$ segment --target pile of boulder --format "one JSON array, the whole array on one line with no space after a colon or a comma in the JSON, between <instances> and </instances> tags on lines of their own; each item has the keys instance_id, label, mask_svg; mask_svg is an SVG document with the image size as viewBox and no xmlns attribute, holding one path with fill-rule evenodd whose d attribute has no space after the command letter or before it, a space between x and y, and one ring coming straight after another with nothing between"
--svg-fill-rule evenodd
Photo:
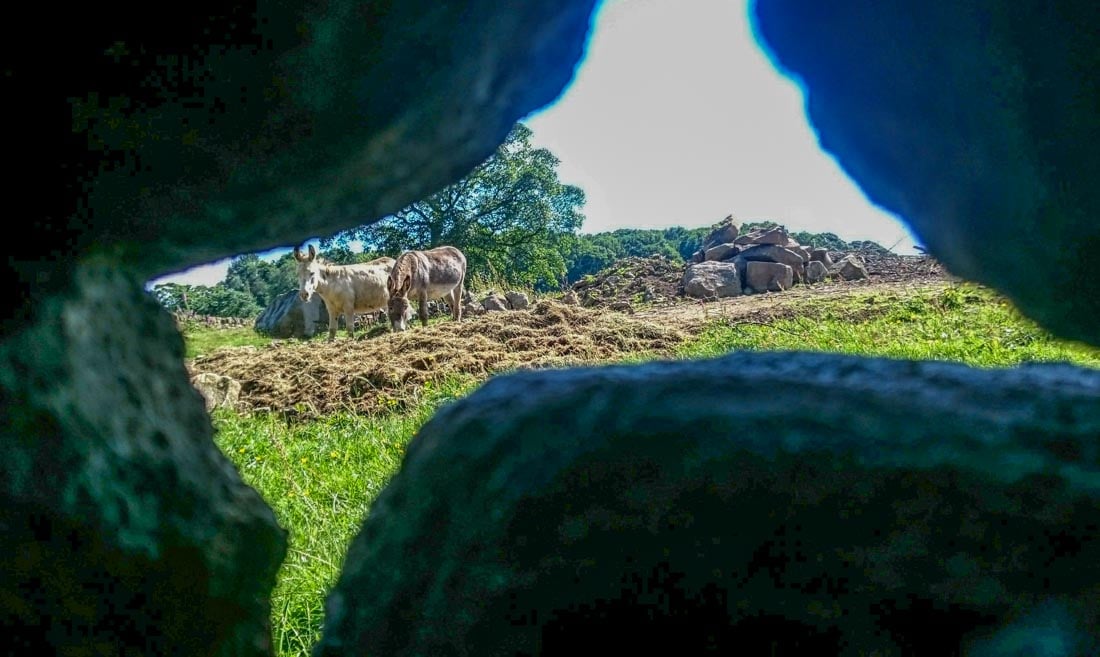
<instances>
[{"instance_id":1,"label":"pile of boulder","mask_svg":"<svg viewBox=\"0 0 1100 657\"><path fill-rule=\"evenodd\" d=\"M754 230L742 235L731 214L716 225L704 241L700 250L693 254L692 262L683 273L682 286L684 296L701 299L727 297L753 293L786 291L798 284L815 284L829 277L850 280L868 277L866 266L859 255L799 245L782 226Z\"/></svg>"}]
</instances>

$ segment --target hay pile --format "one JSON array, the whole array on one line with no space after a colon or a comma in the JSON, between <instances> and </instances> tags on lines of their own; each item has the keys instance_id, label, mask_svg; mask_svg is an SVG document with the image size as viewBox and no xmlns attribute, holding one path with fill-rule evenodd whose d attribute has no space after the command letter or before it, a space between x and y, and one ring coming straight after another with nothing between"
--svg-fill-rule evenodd
<instances>
[{"instance_id":1,"label":"hay pile","mask_svg":"<svg viewBox=\"0 0 1100 657\"><path fill-rule=\"evenodd\" d=\"M365 339L303 342L274 342L270 348L225 348L188 362L189 373L210 372L231 377L242 384L238 408L243 411L274 410L310 417L341 410L368 413L402 406L415 399L425 383L454 373L482 377L504 370L564 366L612 360L641 351L664 355L687 337L677 329L630 318L620 313L597 311L545 300L535 303L529 311L495 312L454 323L448 320L422 328L417 322L412 330Z\"/></svg>"}]
</instances>

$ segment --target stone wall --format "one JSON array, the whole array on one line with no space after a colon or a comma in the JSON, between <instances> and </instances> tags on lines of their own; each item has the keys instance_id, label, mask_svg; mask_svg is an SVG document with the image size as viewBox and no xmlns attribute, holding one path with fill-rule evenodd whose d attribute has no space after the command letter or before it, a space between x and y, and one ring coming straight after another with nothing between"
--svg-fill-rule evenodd
<instances>
[{"instance_id":1,"label":"stone wall","mask_svg":"<svg viewBox=\"0 0 1100 657\"><path fill-rule=\"evenodd\" d=\"M595 0L334 2L253 6L180 4L169 22L128 6L73 5L66 20L81 27L59 58L40 57L39 31L16 31L5 77L4 123L43 140L13 147L12 196L27 199L33 229L2 264L7 283L0 326L0 517L5 537L0 584L8 644L36 654L270 655L269 597L287 542L268 507L215 448L209 417L182 364L183 343L168 314L141 290L150 278L229 255L291 245L385 215L458 179L493 151L516 120L554 99L574 75ZM1060 639L1063 654L1095 654L1096 616L1097 374L1076 367L1039 366L1007 371L809 355L755 356L700 363L538 373L492 383L426 427L409 448L409 458L355 541L327 610L321 655L392 654L428 647L445 654L511 654L538 645L564 653L601 606L612 624L595 647L705 644L828 654L947 654L974 639L973 654L1041 654L1027 640ZM1000 289L1056 335L1100 345L1100 295L1092 294L1089 255L1100 242L1097 60L1100 20L1089 2L877 3L757 0L753 14L777 64L804 82L808 111L822 143L873 200L898 213L950 271ZM55 8L33 3L16 10L15 25L50 25ZM752 394L734 398L730 378L745 376ZM1006 637L1018 627L1038 629L1014 645ZM1044 245L1043 276L1035 276L1035 244Z\"/></svg>"}]
</instances>

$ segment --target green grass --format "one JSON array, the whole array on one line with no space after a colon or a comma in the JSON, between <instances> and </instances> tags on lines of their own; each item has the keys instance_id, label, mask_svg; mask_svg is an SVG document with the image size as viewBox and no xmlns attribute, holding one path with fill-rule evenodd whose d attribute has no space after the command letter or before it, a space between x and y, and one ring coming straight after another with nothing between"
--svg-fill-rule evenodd
<instances>
[{"instance_id":1,"label":"green grass","mask_svg":"<svg viewBox=\"0 0 1100 657\"><path fill-rule=\"evenodd\" d=\"M421 404L411 412L374 417L340 414L310 423L288 424L275 414L240 416L221 411L214 415L217 445L235 463L245 482L257 489L272 508L280 524L289 531L289 548L272 597L273 636L279 655L308 655L313 644L320 638L324 599L339 574L348 545L359 529L372 502L399 467L408 441L440 405L469 393L479 382L457 378L433 385L426 384Z\"/></svg>"},{"instance_id":2,"label":"green grass","mask_svg":"<svg viewBox=\"0 0 1100 657\"><path fill-rule=\"evenodd\" d=\"M456 378L423 387L420 403L410 409L370 417L344 413L309 423L289 424L272 414L239 417L222 411L215 415L216 443L236 464L246 482L255 487L273 508L280 523L290 531L290 546L273 595L272 624L278 655L308 656L321 631L325 596L337 578L348 545L361 526L370 505L399 467L407 444L423 423L444 403L468 395L482 382L471 378ZM891 294L869 293L839 300L799 301L798 315L761 324L716 320L679 350L680 358L706 358L738 350L808 350L901 358L957 361L981 367L1011 366L1026 361L1069 361L1088 366L1100 366L1100 350L1057 340L1018 314L1010 304L984 288L962 284L938 290ZM232 330L187 332L189 355L227 344L267 344L267 340L243 336L235 343ZM621 360L637 364L655 356L637 353Z\"/></svg>"},{"instance_id":3,"label":"green grass","mask_svg":"<svg viewBox=\"0 0 1100 657\"><path fill-rule=\"evenodd\" d=\"M979 367L1009 367L1025 362L1066 361L1085 366L1100 367L1100 349L1057 339L1020 314L1010 303L986 289L968 284L956 284L939 291L907 296L866 294L836 302L813 302L804 308L808 315L761 324L714 321L696 338L683 345L679 353L684 358L714 357L735 350L795 350L829 352L906 359L953 361Z\"/></svg>"},{"instance_id":4,"label":"green grass","mask_svg":"<svg viewBox=\"0 0 1100 657\"><path fill-rule=\"evenodd\" d=\"M208 353L222 347L232 347L247 346L266 347L273 342L272 338L259 335L252 327L212 328L199 325L186 326L182 331L185 339L185 358L191 359L199 355Z\"/></svg>"}]
</instances>

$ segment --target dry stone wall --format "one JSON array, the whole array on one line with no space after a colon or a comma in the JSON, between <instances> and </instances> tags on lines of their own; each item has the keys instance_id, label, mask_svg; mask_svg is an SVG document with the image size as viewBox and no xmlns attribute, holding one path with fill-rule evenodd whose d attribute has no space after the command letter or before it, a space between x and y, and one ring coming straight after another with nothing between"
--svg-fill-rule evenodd
<instances>
[{"instance_id":1,"label":"dry stone wall","mask_svg":"<svg viewBox=\"0 0 1100 657\"><path fill-rule=\"evenodd\" d=\"M286 532L213 443L210 419L182 364L183 343L170 318L141 288L149 278L234 254L290 245L389 214L457 179L490 154L517 120L558 97L582 54L595 0L335 2L208 10L185 3L165 22L124 5L71 5L67 58L13 57L5 77L4 124L46 138L12 146L11 196L26 199L33 230L2 263L6 284L0 328L0 526L4 527L0 585L5 642L29 654L271 655L270 594L286 550ZM408 457L354 541L327 607L320 655L465 654L577 653L578 636L585 650L657 649L672 654L729 646L748 651L829 654L1097 654L1098 377L1094 369L1049 365L1001 370L808 354L753 354L693 364L664 363L505 377L442 412L409 446ZM1055 335L1100 345L1100 295L1093 294L1091 256L1100 244L1097 54L1100 41L1095 3L1075 0L959 3L760 0L752 5L756 28L778 66L801 81L819 141L872 200L902 217L951 272L998 288ZM50 25L57 7L34 2L19 9L20 25ZM37 52L39 32L22 29L8 40L13 51ZM1035 276L1033 238L1049 256Z\"/></svg>"}]
</instances>

